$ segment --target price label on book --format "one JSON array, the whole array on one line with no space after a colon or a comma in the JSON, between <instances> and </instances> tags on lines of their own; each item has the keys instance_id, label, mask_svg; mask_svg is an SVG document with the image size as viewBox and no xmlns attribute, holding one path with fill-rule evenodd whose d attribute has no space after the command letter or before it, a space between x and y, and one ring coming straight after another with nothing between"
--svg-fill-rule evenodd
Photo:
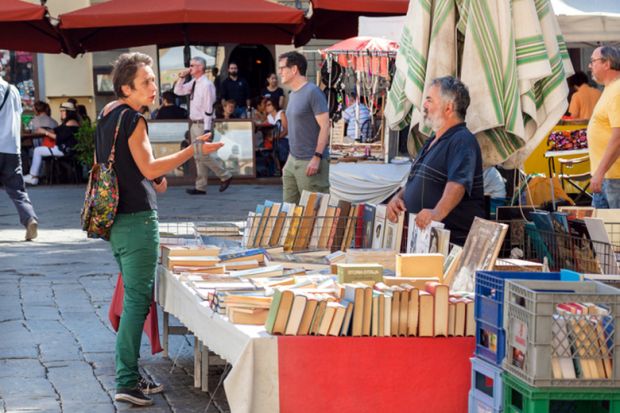
<instances>
[{"instance_id":1,"label":"price label on book","mask_svg":"<svg viewBox=\"0 0 620 413\"><path fill-rule=\"evenodd\" d=\"M527 325L523 321L516 319L512 319L512 332L513 330L511 345L516 349L525 354L527 350L527 341L528 329Z\"/></svg>"}]
</instances>

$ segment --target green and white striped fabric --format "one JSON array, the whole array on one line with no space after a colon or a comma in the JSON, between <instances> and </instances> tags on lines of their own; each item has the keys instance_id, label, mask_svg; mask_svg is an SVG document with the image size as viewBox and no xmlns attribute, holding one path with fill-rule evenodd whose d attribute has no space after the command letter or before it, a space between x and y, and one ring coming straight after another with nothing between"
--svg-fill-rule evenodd
<instances>
[{"instance_id":1,"label":"green and white striped fabric","mask_svg":"<svg viewBox=\"0 0 620 413\"><path fill-rule=\"evenodd\" d=\"M409 122L414 126L423 119L420 113L429 81L436 77L457 73L470 90L471 102L466 119L469 129L476 135L481 147L485 165L498 164L508 160L513 164L521 163L566 111L568 89L564 79L573 72L558 25L548 0L411 0L396 65L396 73L388 97L386 115L390 128L401 128ZM462 38L462 50L457 52L457 37ZM428 136L430 131L421 128L421 132Z\"/></svg>"}]
</instances>

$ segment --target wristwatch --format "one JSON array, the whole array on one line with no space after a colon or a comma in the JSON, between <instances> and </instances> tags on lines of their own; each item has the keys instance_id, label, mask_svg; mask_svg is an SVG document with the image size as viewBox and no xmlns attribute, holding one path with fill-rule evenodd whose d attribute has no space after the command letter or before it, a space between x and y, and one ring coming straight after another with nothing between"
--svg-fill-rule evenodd
<instances>
[{"instance_id":1,"label":"wristwatch","mask_svg":"<svg viewBox=\"0 0 620 413\"><path fill-rule=\"evenodd\" d=\"M314 155L315 156L319 158L319 159L323 159L323 154L319 152L315 152Z\"/></svg>"}]
</instances>

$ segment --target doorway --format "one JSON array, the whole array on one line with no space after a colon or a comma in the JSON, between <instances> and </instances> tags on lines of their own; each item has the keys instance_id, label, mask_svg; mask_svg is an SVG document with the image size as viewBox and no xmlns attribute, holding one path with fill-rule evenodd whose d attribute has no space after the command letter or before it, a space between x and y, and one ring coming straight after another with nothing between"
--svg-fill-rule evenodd
<instances>
[{"instance_id":1,"label":"doorway","mask_svg":"<svg viewBox=\"0 0 620 413\"><path fill-rule=\"evenodd\" d=\"M239 76L247 80L250 87L250 94L251 98L259 96L261 91L266 85L265 80L270 73L275 72L275 66L274 59L269 49L262 45L239 45L234 48L229 57L228 62L235 62L239 70ZM227 77L227 66L223 71L223 76Z\"/></svg>"}]
</instances>

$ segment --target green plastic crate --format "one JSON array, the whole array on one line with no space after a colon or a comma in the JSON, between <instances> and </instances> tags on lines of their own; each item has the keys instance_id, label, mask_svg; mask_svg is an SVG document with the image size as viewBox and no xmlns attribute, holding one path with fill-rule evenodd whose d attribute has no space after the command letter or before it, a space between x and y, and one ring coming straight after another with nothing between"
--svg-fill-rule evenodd
<instances>
[{"instance_id":1,"label":"green plastic crate","mask_svg":"<svg viewBox=\"0 0 620 413\"><path fill-rule=\"evenodd\" d=\"M502 376L504 388L504 413L620 413L620 393L617 389L597 388L561 388L557 387L547 388L536 388L528 385L505 371Z\"/></svg>"}]
</instances>

